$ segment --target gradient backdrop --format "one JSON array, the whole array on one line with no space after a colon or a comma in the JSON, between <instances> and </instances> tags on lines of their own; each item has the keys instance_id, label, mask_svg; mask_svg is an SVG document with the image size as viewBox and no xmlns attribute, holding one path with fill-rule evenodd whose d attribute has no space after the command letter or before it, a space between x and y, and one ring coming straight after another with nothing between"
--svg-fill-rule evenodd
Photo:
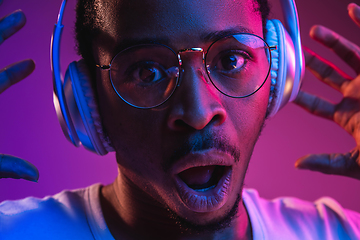
<instances>
[{"instance_id":1,"label":"gradient backdrop","mask_svg":"<svg viewBox=\"0 0 360 240\"><path fill-rule=\"evenodd\" d=\"M33 58L36 63L36 70L32 75L19 84L4 92L0 97L0 153L11 154L25 159L36 165L40 172L39 183L28 182L24 180L0 179L0 200L23 198L27 196L43 197L54 194L64 189L82 188L97 182L108 184L116 177L117 169L113 153L100 157L81 148L75 148L64 137L57 119L52 102L52 78L49 58L50 38L61 2L60 0L5 0L0 7L0 17L20 8L24 10L27 17L27 25L18 33L0 46L0 69L13 62L26 58ZM274 198L280 196L293 196L312 201L322 196L332 196L345 207L360 212L360 181L338 176L330 176L308 171L297 170L293 167L296 159L310 153L347 152L355 146L353 139L335 123L312 116L293 104L288 104L277 116L269 120L255 149L249 168L245 183L247 187L256 188L263 198ZM347 5L351 0L299 0L298 7L303 44L329 59L353 75L349 68L331 52L309 38L308 31L313 24L321 24L329 27L360 45L360 31L347 15ZM80 59L75 50L73 36L74 10L76 0L69 0L65 14L61 62L64 70L71 61ZM321 83L307 71L303 85L304 89L335 101L341 98L340 94ZM282 19L278 1L272 1L272 18ZM360 0L354 0L359 4Z\"/></svg>"}]
</instances>

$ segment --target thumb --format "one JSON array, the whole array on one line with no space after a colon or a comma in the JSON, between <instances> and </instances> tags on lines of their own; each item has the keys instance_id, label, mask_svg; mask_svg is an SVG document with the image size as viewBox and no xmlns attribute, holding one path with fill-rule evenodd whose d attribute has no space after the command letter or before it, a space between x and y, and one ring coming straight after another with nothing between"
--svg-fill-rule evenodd
<instances>
[{"instance_id":1,"label":"thumb","mask_svg":"<svg viewBox=\"0 0 360 240\"><path fill-rule=\"evenodd\" d=\"M348 11L350 16L355 23L360 27L360 8L357 4L353 3L350 3L348 6Z\"/></svg>"},{"instance_id":2,"label":"thumb","mask_svg":"<svg viewBox=\"0 0 360 240\"><path fill-rule=\"evenodd\" d=\"M305 156L297 160L294 166L299 169L306 169L321 172L326 174L330 174L339 175L350 177L360 180L360 167L358 161L359 153L358 151L355 151L344 154L313 154Z\"/></svg>"},{"instance_id":3,"label":"thumb","mask_svg":"<svg viewBox=\"0 0 360 240\"><path fill-rule=\"evenodd\" d=\"M39 177L39 173L37 168L34 165L27 161L10 155L0 154L0 178L9 178L20 179L20 178L31 181L37 182Z\"/></svg>"}]
</instances>

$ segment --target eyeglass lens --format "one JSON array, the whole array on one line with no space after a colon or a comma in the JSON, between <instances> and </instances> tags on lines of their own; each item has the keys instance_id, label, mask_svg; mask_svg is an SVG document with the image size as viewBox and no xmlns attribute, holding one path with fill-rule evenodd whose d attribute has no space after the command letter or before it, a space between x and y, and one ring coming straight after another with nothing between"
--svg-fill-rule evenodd
<instances>
[{"instance_id":1,"label":"eyeglass lens","mask_svg":"<svg viewBox=\"0 0 360 240\"><path fill-rule=\"evenodd\" d=\"M179 78L179 64L177 55L173 50L166 46L158 44L145 44L127 48L115 56L111 63L110 76L113 87L117 93L124 101L133 106L141 108L148 108L155 107L165 102L172 94L175 90L177 86ZM270 70L270 57L269 48L263 39L255 35L249 34L235 34L220 39L211 44L205 55L205 67L210 80L217 89L224 94L230 97L246 97L256 92L265 82Z\"/></svg>"}]
</instances>

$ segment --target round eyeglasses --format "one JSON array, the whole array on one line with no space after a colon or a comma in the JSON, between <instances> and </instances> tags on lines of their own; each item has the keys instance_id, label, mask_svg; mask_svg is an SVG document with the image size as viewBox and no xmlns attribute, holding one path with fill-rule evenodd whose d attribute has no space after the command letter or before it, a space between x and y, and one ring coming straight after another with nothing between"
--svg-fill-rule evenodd
<instances>
[{"instance_id":1,"label":"round eyeglasses","mask_svg":"<svg viewBox=\"0 0 360 240\"><path fill-rule=\"evenodd\" d=\"M271 64L271 51L277 47L270 47L261 37L246 32L228 35L213 42L205 52L200 48L193 48L180 50L177 53L168 46L160 44L143 44L132 46L120 52L114 57L109 65L99 66L102 69L110 71L110 77L113 88L120 98L130 105L137 108L153 108L162 104L168 100L180 84L181 75L183 71L182 66L181 54L185 52L201 52L205 70L209 79L215 88L223 94L229 97L236 98L242 98L250 96L259 90L264 84L269 75Z\"/></svg>"}]
</instances>

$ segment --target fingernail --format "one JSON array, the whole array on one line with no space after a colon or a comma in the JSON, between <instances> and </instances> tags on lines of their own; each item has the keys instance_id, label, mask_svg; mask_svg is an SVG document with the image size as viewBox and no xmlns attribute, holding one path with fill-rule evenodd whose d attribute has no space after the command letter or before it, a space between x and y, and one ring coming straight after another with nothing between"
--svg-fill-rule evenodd
<instances>
[{"instance_id":1,"label":"fingernail","mask_svg":"<svg viewBox=\"0 0 360 240\"><path fill-rule=\"evenodd\" d=\"M13 20L18 20L22 17L22 13L23 14L21 10L20 9L13 12Z\"/></svg>"},{"instance_id":2,"label":"fingernail","mask_svg":"<svg viewBox=\"0 0 360 240\"><path fill-rule=\"evenodd\" d=\"M38 179L25 179L36 183L38 183Z\"/></svg>"},{"instance_id":3,"label":"fingernail","mask_svg":"<svg viewBox=\"0 0 360 240\"><path fill-rule=\"evenodd\" d=\"M309 33L312 38L322 37L324 34L324 32L325 28L323 26L319 25L316 25L312 26Z\"/></svg>"},{"instance_id":4,"label":"fingernail","mask_svg":"<svg viewBox=\"0 0 360 240\"><path fill-rule=\"evenodd\" d=\"M350 3L348 6L348 11L349 11L354 8L354 11L355 15L359 17L360 19L360 8L357 4L353 3Z\"/></svg>"},{"instance_id":5,"label":"fingernail","mask_svg":"<svg viewBox=\"0 0 360 240\"><path fill-rule=\"evenodd\" d=\"M38 183L38 176L21 176L22 179L29 181Z\"/></svg>"},{"instance_id":6,"label":"fingernail","mask_svg":"<svg viewBox=\"0 0 360 240\"><path fill-rule=\"evenodd\" d=\"M354 3L349 3L351 4L348 4L347 10L350 11L353 6L354 8Z\"/></svg>"},{"instance_id":7,"label":"fingernail","mask_svg":"<svg viewBox=\"0 0 360 240\"><path fill-rule=\"evenodd\" d=\"M37 168L33 165L29 163L29 165L27 165L27 166L24 170L23 175L20 177L26 180L28 180L34 182L38 182L39 174L39 172Z\"/></svg>"},{"instance_id":8,"label":"fingernail","mask_svg":"<svg viewBox=\"0 0 360 240\"><path fill-rule=\"evenodd\" d=\"M6 18L7 21L12 24L13 23L14 23L19 19L19 15L18 11L16 11L12 13L7 17Z\"/></svg>"}]
</instances>

